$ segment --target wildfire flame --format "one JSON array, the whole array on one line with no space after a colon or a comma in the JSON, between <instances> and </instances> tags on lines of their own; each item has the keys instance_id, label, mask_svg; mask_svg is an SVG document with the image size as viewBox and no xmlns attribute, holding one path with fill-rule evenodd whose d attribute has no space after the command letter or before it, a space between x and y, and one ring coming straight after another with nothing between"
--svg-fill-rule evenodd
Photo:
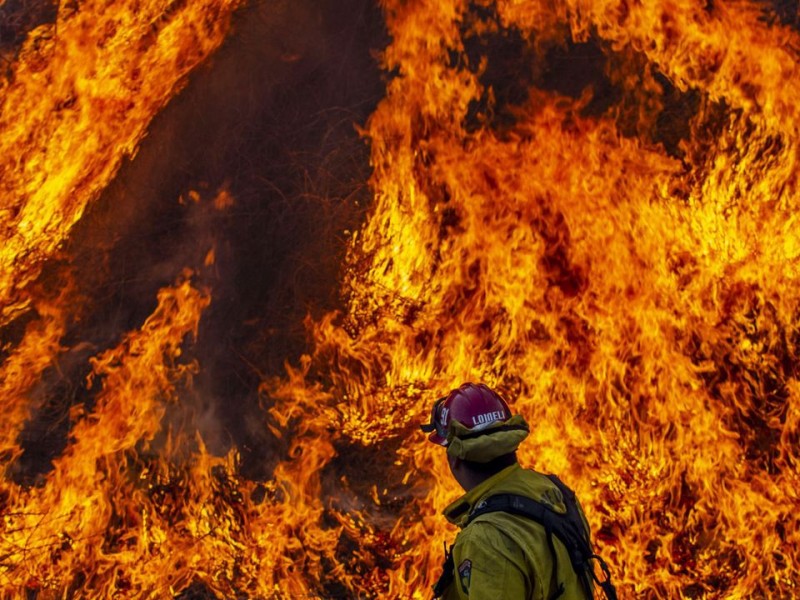
<instances>
[{"instance_id":1,"label":"wildfire flame","mask_svg":"<svg viewBox=\"0 0 800 600\"><path fill-rule=\"evenodd\" d=\"M798 207L798 30L770 18L759 3L582 1L546 2L382 1L390 42L380 57L388 76L385 95L363 129L371 149L373 203L363 227L349 239L342 289L347 309L306 321L314 346L284 375L263 380L264 430L286 445L268 481L253 481L241 474L237 449L222 457L209 453L201 436L164 426L165 415L188 396L203 364L191 356L191 341L213 296L189 270L177 273L142 326L90 360L89 402L72 407L68 445L41 482L28 486L13 480L19 433L37 402L37 383L74 341L63 339L77 300L66 270L50 286L44 268L60 256L85 208L109 182L186 74L222 42L233 2L62 7L56 26L33 32L3 89L0 123L3 228L0 325L8 330L29 314L19 338L2 346L2 447L0 584L6 597L164 597L189 593L197 584L218 597L427 597L439 571L441 546L455 535L439 513L457 494L440 449L427 444L418 430L436 397L465 381L484 381L504 394L533 427L519 455L522 464L558 474L576 490L622 598L795 598L800 592L798 433L800 429L800 292ZM589 52L595 72L576 90L550 71ZM236 201L223 191L208 210L224 210ZM200 265L184 265L195 270L214 265L213 248ZM502 71L514 62L516 78Z\"/></svg>"}]
</instances>

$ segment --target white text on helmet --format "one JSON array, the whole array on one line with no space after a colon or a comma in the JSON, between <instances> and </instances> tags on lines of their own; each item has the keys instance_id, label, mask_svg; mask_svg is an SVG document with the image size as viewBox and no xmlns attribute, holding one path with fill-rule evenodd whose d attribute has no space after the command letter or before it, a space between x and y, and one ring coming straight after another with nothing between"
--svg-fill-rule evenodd
<instances>
[{"instance_id":1,"label":"white text on helmet","mask_svg":"<svg viewBox=\"0 0 800 600\"><path fill-rule=\"evenodd\" d=\"M495 421L501 421L505 419L505 414L501 411L495 411L483 414L472 417L473 425L480 425L487 424L491 423Z\"/></svg>"}]
</instances>

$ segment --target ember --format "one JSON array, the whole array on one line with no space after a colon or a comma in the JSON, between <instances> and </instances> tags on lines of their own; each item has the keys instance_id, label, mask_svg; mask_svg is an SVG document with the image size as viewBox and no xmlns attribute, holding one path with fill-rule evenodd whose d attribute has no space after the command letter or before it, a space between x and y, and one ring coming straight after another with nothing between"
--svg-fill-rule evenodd
<instances>
[{"instance_id":1,"label":"ember","mask_svg":"<svg viewBox=\"0 0 800 600\"><path fill-rule=\"evenodd\" d=\"M439 513L455 496L444 462L418 431L434 398L465 381L484 381L503 393L534 427L520 462L559 475L577 491L622 598L794 598L799 596L800 260L798 164L800 12L789 2L709 2L381 0L333 4L218 1L58 4L26 11L6 0L0 50L9 67L0 84L0 236L0 409L1 509L0 588L4 597L427 598L438 574L442 544L455 536Z\"/></svg>"}]
</instances>

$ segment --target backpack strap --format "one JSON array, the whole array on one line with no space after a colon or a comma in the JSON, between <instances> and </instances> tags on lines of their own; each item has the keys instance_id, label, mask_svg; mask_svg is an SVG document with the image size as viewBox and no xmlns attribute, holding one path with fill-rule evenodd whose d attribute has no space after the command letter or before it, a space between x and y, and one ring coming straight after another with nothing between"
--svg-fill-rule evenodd
<instances>
[{"instance_id":1,"label":"backpack strap","mask_svg":"<svg viewBox=\"0 0 800 600\"><path fill-rule=\"evenodd\" d=\"M439 578L433 587L434 597L437 598L441 598L449 585L455 580L455 567L453 553L453 548L452 544L448 550L446 544L444 549L445 555L445 559L442 566L442 572Z\"/></svg>"},{"instance_id":2,"label":"backpack strap","mask_svg":"<svg viewBox=\"0 0 800 600\"><path fill-rule=\"evenodd\" d=\"M586 541L586 549L589 553L585 560L587 566L587 570L593 580L603 591L608 600L617 600L616 590L611 581L610 571L605 561L593 551L589 535L588 525L585 524L579 509L575 493L554 474L550 474L546 476L558 487L562 494L567 510L567 516L573 524L577 525L582 538ZM592 560L597 561L603 573L603 580L599 579L591 565Z\"/></svg>"},{"instance_id":3,"label":"backpack strap","mask_svg":"<svg viewBox=\"0 0 800 600\"><path fill-rule=\"evenodd\" d=\"M554 475L548 475L561 492L567 509L567 514L558 513L547 505L527 497L514 494L498 494L485 499L478 503L468 517L467 524L471 523L475 518L490 512L503 512L528 518L535 521L544 527L554 563L557 570L557 559L552 540L554 534L567 549L573 568L578 576L588 596L592 597L592 580L598 584L609 600L617 600L615 588L611 583L608 567L600 557L593 553L589 537L589 533L580 514L574 493ZM598 579L591 564L592 559L598 561L604 574L603 581ZM557 591L555 597L563 593L563 584Z\"/></svg>"}]
</instances>

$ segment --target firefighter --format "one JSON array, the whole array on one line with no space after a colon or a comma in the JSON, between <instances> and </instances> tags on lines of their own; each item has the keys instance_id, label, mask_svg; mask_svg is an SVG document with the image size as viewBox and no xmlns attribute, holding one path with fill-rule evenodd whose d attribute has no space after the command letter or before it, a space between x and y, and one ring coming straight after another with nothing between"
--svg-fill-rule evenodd
<instances>
[{"instance_id":1,"label":"firefighter","mask_svg":"<svg viewBox=\"0 0 800 600\"><path fill-rule=\"evenodd\" d=\"M521 468L517 461L516 450L529 433L529 427L522 415L512 415L507 403L486 385L466 383L434 404L430 423L422 426L430 441L446 448L447 458L452 475L466 493L446 508L444 514L448 521L462 528L446 556L442 576L434 587L435 597L448 599L497 600L585 600L593 597L593 571L586 565L592 560L588 524L571 491L556 478ZM562 531L564 524L572 533L566 534ZM576 568L572 564L577 561L583 563Z\"/></svg>"}]
</instances>

